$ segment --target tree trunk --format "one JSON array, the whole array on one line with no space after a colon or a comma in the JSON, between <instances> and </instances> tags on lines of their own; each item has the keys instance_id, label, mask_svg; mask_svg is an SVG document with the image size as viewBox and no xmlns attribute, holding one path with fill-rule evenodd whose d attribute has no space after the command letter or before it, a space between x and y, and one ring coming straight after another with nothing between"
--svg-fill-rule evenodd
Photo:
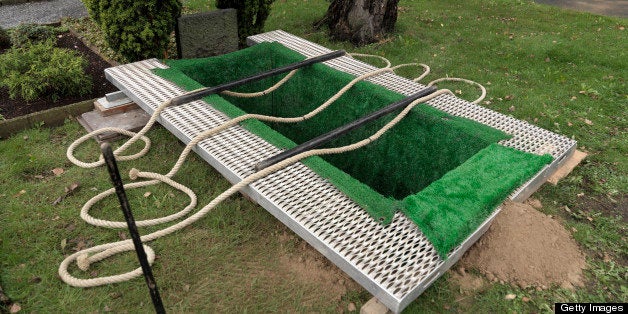
<instances>
[{"instance_id":1,"label":"tree trunk","mask_svg":"<svg viewBox=\"0 0 628 314\"><path fill-rule=\"evenodd\" d=\"M394 28L397 17L397 5L399 0L333 0L328 9L325 16L318 24L328 24L331 36L336 39L349 41L356 45L362 45L379 41L384 37L385 33L391 32Z\"/></svg>"}]
</instances>

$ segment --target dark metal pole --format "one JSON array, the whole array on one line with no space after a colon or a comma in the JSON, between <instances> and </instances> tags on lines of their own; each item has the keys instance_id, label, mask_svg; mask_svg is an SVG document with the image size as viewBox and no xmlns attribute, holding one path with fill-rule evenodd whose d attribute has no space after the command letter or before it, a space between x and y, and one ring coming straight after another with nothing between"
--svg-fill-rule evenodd
<instances>
[{"instance_id":1,"label":"dark metal pole","mask_svg":"<svg viewBox=\"0 0 628 314\"><path fill-rule=\"evenodd\" d=\"M327 61L344 55L347 53L343 50L339 50L333 52L321 55L298 62L264 72L259 73L239 80L230 82L216 86L207 88L173 98L171 102L171 106L179 105L200 99L204 97L237 87L245 84L279 74L291 71L303 67L316 63Z\"/></svg>"},{"instance_id":2,"label":"dark metal pole","mask_svg":"<svg viewBox=\"0 0 628 314\"><path fill-rule=\"evenodd\" d=\"M102 143L101 148L112 181L128 226L129 231L145 278L156 313L161 314L165 312L161 298L159 294L157 285L154 279L151 268L141 241L139 233L127 199L121 178L118 169L116 161L109 143Z\"/></svg>"},{"instance_id":3,"label":"dark metal pole","mask_svg":"<svg viewBox=\"0 0 628 314\"><path fill-rule=\"evenodd\" d=\"M437 88L432 86L387 106L377 111L371 113L322 135L303 143L291 149L285 151L260 162L255 166L255 170L259 171L272 165L303 152L310 150L319 146L364 125L369 122L375 120L407 106L415 100L433 93Z\"/></svg>"}]
</instances>

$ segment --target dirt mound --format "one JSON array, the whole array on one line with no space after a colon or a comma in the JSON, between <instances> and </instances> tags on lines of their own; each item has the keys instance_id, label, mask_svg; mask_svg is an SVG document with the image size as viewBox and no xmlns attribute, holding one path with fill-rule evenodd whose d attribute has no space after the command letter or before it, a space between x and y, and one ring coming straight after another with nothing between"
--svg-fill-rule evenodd
<instances>
[{"instance_id":1,"label":"dirt mound","mask_svg":"<svg viewBox=\"0 0 628 314\"><path fill-rule=\"evenodd\" d=\"M491 227L486 233L465 255L461 261L461 266L465 268L474 268L485 274L489 280L509 282L524 287L530 286L547 287L555 283L567 289L583 285L582 271L586 265L585 257L569 233L559 222L540 212L528 204L514 203L507 203L503 207L501 212L495 219Z\"/></svg>"}]
</instances>

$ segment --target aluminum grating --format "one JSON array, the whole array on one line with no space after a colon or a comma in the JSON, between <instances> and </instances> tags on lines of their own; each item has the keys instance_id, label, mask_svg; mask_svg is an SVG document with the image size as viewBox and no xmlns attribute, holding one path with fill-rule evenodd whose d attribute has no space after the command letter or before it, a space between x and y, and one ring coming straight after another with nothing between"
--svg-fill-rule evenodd
<instances>
[{"instance_id":1,"label":"aluminum grating","mask_svg":"<svg viewBox=\"0 0 628 314\"><path fill-rule=\"evenodd\" d=\"M243 191L251 197L347 273L393 311L398 312L404 308L459 259L462 254L483 234L498 211L486 220L483 225L452 253L446 261L441 260L432 246L422 234L416 225L400 213L396 214L391 225L383 226L376 222L354 202L324 179L302 164L298 163L256 182ZM194 150L230 181L235 183L253 172L253 165L279 152L277 148L237 125L199 143ZM166 66L154 59L113 67L105 70L108 79L150 114L162 102L183 93L182 89L153 74L149 69ZM158 121L185 143L199 133L220 124L228 119L224 114L214 109L203 101L196 101L181 106L166 108ZM287 46L308 56L330 51L281 31L277 31L249 38L255 41L269 40L280 41ZM423 86L391 74L373 78L374 82L405 94L412 93ZM354 75L368 71L373 67L347 57L325 63ZM446 108L458 109L467 102L451 97L437 100L434 106L449 112ZM511 125L515 119L502 116L507 120L493 122L503 127L515 130L522 129L536 131L537 127L527 128ZM483 110L466 106L460 115L476 115L483 119L484 108L473 106ZM536 135L545 143L555 138L563 138L540 128L541 135ZM560 156L569 150L568 144L552 144L552 147L565 147L564 152L557 148L551 153ZM547 144L537 145L534 139L521 150L531 151ZM497 119L489 118L490 122Z\"/></svg>"},{"instance_id":2,"label":"aluminum grating","mask_svg":"<svg viewBox=\"0 0 628 314\"><path fill-rule=\"evenodd\" d=\"M545 176L554 169L567 157L572 153L576 146L575 141L520 120L496 112L451 95L442 95L427 102L431 106L457 116L468 118L503 131L513 136L510 140L501 141L500 144L527 152L538 154L551 154L554 158L554 162L543 171L543 175L535 177L511 194L511 199L525 199L542 183ZM266 41L276 41L308 57L331 52L332 50L280 30L252 36L247 39L249 44L253 44ZM367 80L408 96L413 94L425 88L426 86L405 78L389 73L367 79ZM350 57L344 56L324 63L334 68L358 76L377 68Z\"/></svg>"}]
</instances>

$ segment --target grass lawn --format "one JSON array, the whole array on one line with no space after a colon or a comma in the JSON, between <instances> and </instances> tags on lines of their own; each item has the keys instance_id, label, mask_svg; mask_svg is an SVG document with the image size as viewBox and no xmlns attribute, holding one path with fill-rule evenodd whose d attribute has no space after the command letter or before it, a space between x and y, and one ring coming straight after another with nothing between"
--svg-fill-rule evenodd
<instances>
[{"instance_id":1,"label":"grass lawn","mask_svg":"<svg viewBox=\"0 0 628 314\"><path fill-rule=\"evenodd\" d=\"M587 256L586 285L573 291L551 286L548 290L523 289L503 283L492 283L470 295L463 294L447 273L407 308L407 312L550 312L555 302L618 302L628 300L628 250L626 238L626 218L628 183L627 93L626 80L628 69L626 20L573 12L525 1L506 0L434 1L401 0L396 32L382 42L358 48L328 40L325 31L310 26L322 16L330 2L324 0L276 0L265 29L282 29L331 48L382 55L397 64L416 61L430 65L433 73L427 80L445 76L465 77L485 84L489 96L482 105L578 140L579 149L589 152L589 157L557 186L544 185L534 196L543 202L542 212L556 216L571 232ZM57 278L57 269L64 256L79 248L117 240L126 234L88 225L78 218L83 202L110 186L105 168L84 169L73 166L65 157L65 148L85 132L75 121L58 128L37 127L0 142L0 252L0 283L6 295L28 312L153 311L143 279L103 287L84 289L70 287ZM166 309L172 312L339 312L353 302L358 308L371 297L264 210L239 196L230 198L202 220L180 232L151 243L159 257L153 269ZM128 192L137 220L176 212L188 203L186 196L161 185ZM197 156L191 156L175 179L196 191L201 206L229 187L229 183ZM183 146L163 128L157 128L149 133L154 145L149 154L140 161L120 162L123 179L132 167L163 173L169 169ZM88 277L128 271L136 261L131 253L95 266L85 275L73 267L72 273ZM99 218L123 220L115 199L105 199L91 214ZM476 98L478 92L465 86L441 84L468 99ZM79 157L96 159L97 146L93 143L79 149ZM75 181L80 186L56 206L51 204ZM189 0L187 12L207 9L206 2ZM410 77L419 75L409 70L400 74ZM505 294L516 294L515 300L504 300ZM51 172L56 167L65 170L57 176ZM142 228L139 232L148 233L156 228Z\"/></svg>"}]
</instances>

